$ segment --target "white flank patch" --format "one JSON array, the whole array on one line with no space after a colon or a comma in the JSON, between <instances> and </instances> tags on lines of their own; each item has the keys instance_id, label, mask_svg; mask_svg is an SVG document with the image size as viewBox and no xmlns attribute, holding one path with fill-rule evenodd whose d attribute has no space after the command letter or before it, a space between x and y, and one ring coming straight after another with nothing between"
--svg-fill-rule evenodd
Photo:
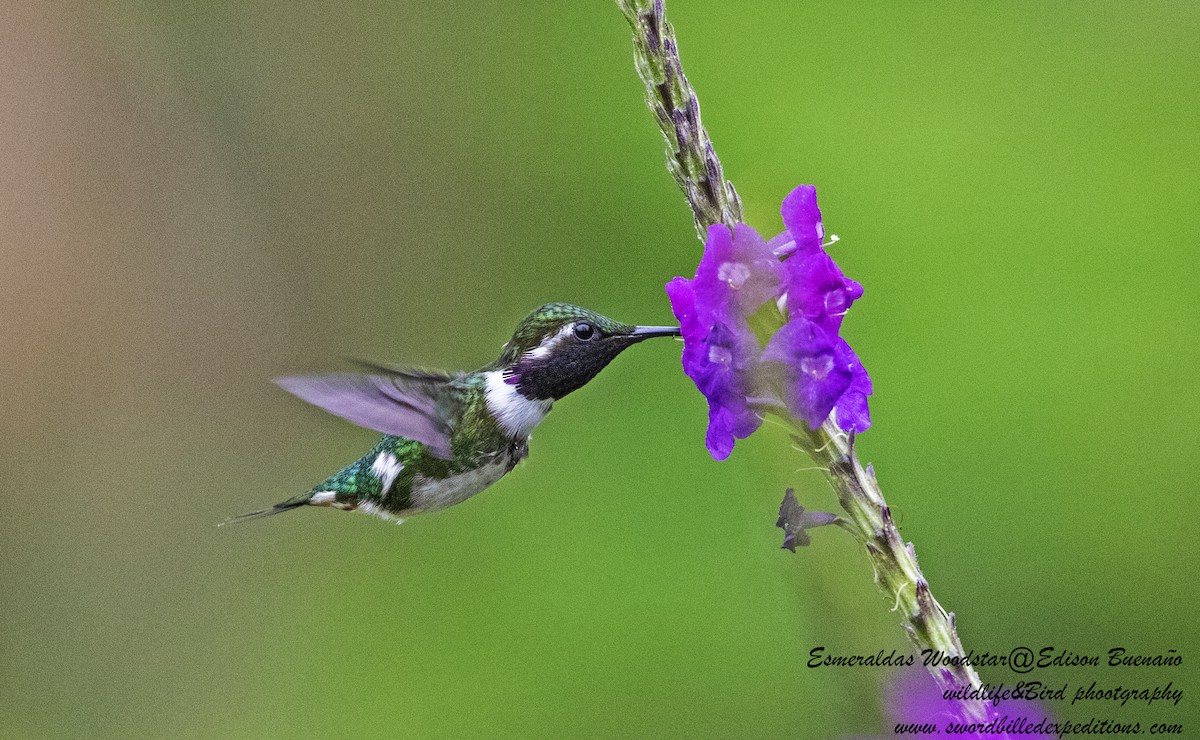
<instances>
[{"instance_id":1,"label":"white flank patch","mask_svg":"<svg viewBox=\"0 0 1200 740\"><path fill-rule=\"evenodd\" d=\"M503 431L513 437L524 438L542 421L552 406L552 400L531 400L520 394L516 385L506 383L502 370L486 373L486 401L489 410L497 420Z\"/></svg>"},{"instance_id":2,"label":"white flank patch","mask_svg":"<svg viewBox=\"0 0 1200 740\"><path fill-rule=\"evenodd\" d=\"M392 452L381 452L374 461L371 468L372 472L381 482L381 497L387 494L404 467Z\"/></svg>"},{"instance_id":3,"label":"white flank patch","mask_svg":"<svg viewBox=\"0 0 1200 740\"><path fill-rule=\"evenodd\" d=\"M336 492L332 491L322 491L314 494L309 501L309 505L320 506L329 506L333 504L336 498Z\"/></svg>"},{"instance_id":4,"label":"white flank patch","mask_svg":"<svg viewBox=\"0 0 1200 740\"><path fill-rule=\"evenodd\" d=\"M526 353L530 356L539 359L547 357L556 346L573 331L575 327L575 323L570 323L562 327L556 334L545 337L539 345L539 346Z\"/></svg>"},{"instance_id":5,"label":"white flank patch","mask_svg":"<svg viewBox=\"0 0 1200 740\"><path fill-rule=\"evenodd\" d=\"M383 509L378 505L372 502L363 501L359 504L358 508L364 512L378 517L387 521L392 521L398 524L404 524L404 519L397 515Z\"/></svg>"}]
</instances>

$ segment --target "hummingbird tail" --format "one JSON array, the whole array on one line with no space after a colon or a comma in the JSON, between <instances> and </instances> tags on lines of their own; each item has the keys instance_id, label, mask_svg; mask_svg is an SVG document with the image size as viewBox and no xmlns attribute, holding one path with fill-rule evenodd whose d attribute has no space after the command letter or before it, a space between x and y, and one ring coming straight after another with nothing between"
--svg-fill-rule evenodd
<instances>
[{"instance_id":1,"label":"hummingbird tail","mask_svg":"<svg viewBox=\"0 0 1200 740\"><path fill-rule=\"evenodd\" d=\"M308 504L313 494L309 492L274 505L270 508L254 511L228 518L217 526L223 526L229 523L245 521L273 516Z\"/></svg>"}]
</instances>

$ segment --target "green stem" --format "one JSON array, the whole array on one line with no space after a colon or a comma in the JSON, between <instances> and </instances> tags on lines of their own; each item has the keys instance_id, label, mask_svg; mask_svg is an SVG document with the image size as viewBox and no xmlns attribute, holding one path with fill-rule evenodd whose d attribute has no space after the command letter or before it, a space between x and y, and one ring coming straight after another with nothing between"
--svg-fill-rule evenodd
<instances>
[{"instance_id":1,"label":"green stem","mask_svg":"<svg viewBox=\"0 0 1200 740\"><path fill-rule=\"evenodd\" d=\"M829 419L815 432L804 423L785 414L781 416L794 432L794 438L823 469L848 517L844 525L864 546L874 570L876 584L896 604L893 610L899 612L904 629L917 649L948 659L960 658L966 655L956 632L955 617L938 603L920 569L913 544L904 542L900 536L871 466L864 467L858 459L854 447L854 435L845 433ZM956 661L945 660L926 666L942 691L966 687L981 688L981 681L974 668ZM972 720L986 723L992 718L984 701L961 701L964 714Z\"/></svg>"},{"instance_id":2,"label":"green stem","mask_svg":"<svg viewBox=\"0 0 1200 740\"><path fill-rule=\"evenodd\" d=\"M794 438L824 470L848 517L842 525L862 542L874 569L876 582L900 613L904 629L916 647L951 659L966 656L955 630L955 618L936 601L918 565L913 545L903 543L870 465L864 468L855 455L853 439L828 420L816 431L785 413L781 414L794 433ZM740 200L732 184L725 180L720 162L701 120L698 99L683 70L673 30L666 20L663 0L616 0L632 28L636 68L646 87L646 99L667 142L667 167L683 191L693 211L698 234L705 240L708 226L721 222L731 227L743 220ZM980 678L971 666L943 662L927 666L940 688L981 687ZM991 717L985 702L962 701L963 713L973 721L988 722Z\"/></svg>"},{"instance_id":3,"label":"green stem","mask_svg":"<svg viewBox=\"0 0 1200 740\"><path fill-rule=\"evenodd\" d=\"M632 28L635 63L639 75L645 83L647 102L667 143L667 167L683 191L694 214L697 231L702 241L706 239L708 226L722 222L730 227L742 221L741 202L732 184L725 180L721 165L708 134L701 121L698 99L684 74L673 29L665 20L663 0L616 0Z\"/></svg>"}]
</instances>

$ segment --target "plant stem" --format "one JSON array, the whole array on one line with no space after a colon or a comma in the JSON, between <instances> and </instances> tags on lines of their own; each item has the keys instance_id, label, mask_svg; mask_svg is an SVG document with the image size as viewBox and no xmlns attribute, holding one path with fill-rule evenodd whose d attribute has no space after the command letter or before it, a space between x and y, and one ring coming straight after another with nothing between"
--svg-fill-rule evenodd
<instances>
[{"instance_id":1,"label":"plant stem","mask_svg":"<svg viewBox=\"0 0 1200 740\"><path fill-rule=\"evenodd\" d=\"M848 517L842 525L862 542L875 571L875 581L902 615L902 624L914 646L952 660L966 655L956 633L954 615L941 608L919 568L912 543L903 543L870 465L864 468L855 455L853 435L847 435L829 420L815 432L785 412L772 408L766 411L779 414L793 431L793 438L824 470ZM724 179L722 167L700 118L699 100L684 74L672 28L666 21L663 0L616 0L632 28L636 70L645 83L647 101L667 142L667 167L683 191L693 211L700 239L705 239L708 226L721 222L731 227L742 221L741 203L733 186ZM940 689L979 688L982 682L973 668L960 662L927 665ZM973 721L988 722L992 717L984 701L962 701L963 714Z\"/></svg>"},{"instance_id":2,"label":"plant stem","mask_svg":"<svg viewBox=\"0 0 1200 740\"><path fill-rule=\"evenodd\" d=\"M848 517L844 527L863 543L874 570L876 585L895 602L894 610L901 613L903 626L911 641L920 650L927 650L946 659L926 666L942 691L964 687L981 688L981 680L972 666L947 660L967 655L957 635L954 614L945 610L934 597L919 567L913 543L903 543L871 466L864 467L857 458L853 434L847 434L828 419L818 430L810 430L805 423L784 414L783 418L795 432L793 437L823 469ZM986 704L978 700L960 701L964 715L973 721L986 723L993 718Z\"/></svg>"},{"instance_id":3,"label":"plant stem","mask_svg":"<svg viewBox=\"0 0 1200 740\"><path fill-rule=\"evenodd\" d=\"M666 155L667 167L683 191L694 213L696 229L702 242L706 237L708 227L719 222L731 227L742 220L741 202L732 184L725 180L721 165L708 134L701 121L698 99L684 74L673 29L666 21L663 0L616 0L632 28L635 63L639 75L645 83L647 104L654 114L667 145Z\"/></svg>"}]
</instances>

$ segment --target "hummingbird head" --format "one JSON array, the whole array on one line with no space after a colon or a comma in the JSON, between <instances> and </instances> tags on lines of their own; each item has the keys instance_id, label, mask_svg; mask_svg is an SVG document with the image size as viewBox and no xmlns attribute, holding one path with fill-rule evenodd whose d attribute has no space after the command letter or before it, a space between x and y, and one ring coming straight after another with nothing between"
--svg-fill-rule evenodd
<instances>
[{"instance_id":1,"label":"hummingbird head","mask_svg":"<svg viewBox=\"0 0 1200 740\"><path fill-rule=\"evenodd\" d=\"M627 347L651 337L681 335L678 327L626 325L587 309L568 304L553 303L540 306L521 321L496 364L503 372L505 383L515 386L521 395L530 400L556 400L583 386Z\"/></svg>"}]
</instances>

